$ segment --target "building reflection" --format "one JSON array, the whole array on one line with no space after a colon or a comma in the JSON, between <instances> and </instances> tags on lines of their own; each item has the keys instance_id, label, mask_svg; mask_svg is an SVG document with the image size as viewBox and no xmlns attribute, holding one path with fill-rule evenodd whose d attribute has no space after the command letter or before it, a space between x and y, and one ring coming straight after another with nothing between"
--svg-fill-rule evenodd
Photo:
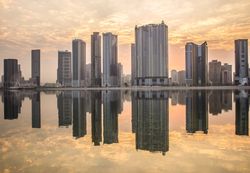
<instances>
[{"instance_id":1,"label":"building reflection","mask_svg":"<svg viewBox=\"0 0 250 173\"><path fill-rule=\"evenodd\" d=\"M189 92L186 97L186 129L188 133L194 133L197 131L203 131L205 135L206 134L208 133L208 113L207 95L206 91L203 90L201 91L194 90L193 92Z\"/></svg>"},{"instance_id":2,"label":"building reflection","mask_svg":"<svg viewBox=\"0 0 250 173\"><path fill-rule=\"evenodd\" d=\"M103 94L103 124L104 130L103 134L104 138L104 144L107 144L118 143L118 114L122 112L122 106L121 91L103 91L102 96Z\"/></svg>"},{"instance_id":3,"label":"building reflection","mask_svg":"<svg viewBox=\"0 0 250 173\"><path fill-rule=\"evenodd\" d=\"M59 127L67 127L71 125L72 125L72 92L70 91L63 91L65 92L61 92L57 95L57 99L58 117L58 123Z\"/></svg>"},{"instance_id":4,"label":"building reflection","mask_svg":"<svg viewBox=\"0 0 250 173\"><path fill-rule=\"evenodd\" d=\"M86 96L86 92L80 91L72 91L72 105L73 123L73 137L75 137L77 139L85 136L86 134L86 107L85 109L86 103L84 102L86 102L85 98Z\"/></svg>"},{"instance_id":5,"label":"building reflection","mask_svg":"<svg viewBox=\"0 0 250 173\"><path fill-rule=\"evenodd\" d=\"M101 109L102 99L102 95L101 91L92 91L91 94L91 115L92 133L92 141L96 147L97 146L101 144L100 143L102 142L102 113Z\"/></svg>"},{"instance_id":6,"label":"building reflection","mask_svg":"<svg viewBox=\"0 0 250 173\"><path fill-rule=\"evenodd\" d=\"M227 111L232 110L232 91L230 90L212 90L214 91L210 91L209 96L209 113L211 113L213 115L217 115L222 113L222 110Z\"/></svg>"},{"instance_id":7,"label":"building reflection","mask_svg":"<svg viewBox=\"0 0 250 173\"><path fill-rule=\"evenodd\" d=\"M155 152L160 151L164 155L169 149L169 132L168 111L169 113L168 106L168 92L162 92L140 91L132 92L132 129L133 133L136 133L136 149L142 150L146 150L151 152Z\"/></svg>"},{"instance_id":8,"label":"building reflection","mask_svg":"<svg viewBox=\"0 0 250 173\"><path fill-rule=\"evenodd\" d=\"M2 100L4 104L4 119L12 120L14 119L18 119L18 114L22 112L21 111L22 98L19 93L19 92L5 90L3 95Z\"/></svg>"},{"instance_id":9,"label":"building reflection","mask_svg":"<svg viewBox=\"0 0 250 173\"><path fill-rule=\"evenodd\" d=\"M40 102L40 92L37 92L33 94L32 99L32 128L41 128L41 117Z\"/></svg>"},{"instance_id":10,"label":"building reflection","mask_svg":"<svg viewBox=\"0 0 250 173\"><path fill-rule=\"evenodd\" d=\"M248 94L246 91L242 90L240 91L236 91L234 92L235 96L236 113L235 124L235 134L238 135L249 135L249 115L249 101Z\"/></svg>"}]
</instances>

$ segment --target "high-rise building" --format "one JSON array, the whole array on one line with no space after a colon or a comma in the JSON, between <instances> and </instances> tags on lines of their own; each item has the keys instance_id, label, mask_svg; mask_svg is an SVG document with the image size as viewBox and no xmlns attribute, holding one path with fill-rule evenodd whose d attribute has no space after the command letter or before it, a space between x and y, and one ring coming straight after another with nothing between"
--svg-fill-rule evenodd
<instances>
[{"instance_id":1,"label":"high-rise building","mask_svg":"<svg viewBox=\"0 0 250 173\"><path fill-rule=\"evenodd\" d=\"M95 87L101 87L101 37L98 32L94 32L92 36L91 34L91 85Z\"/></svg>"},{"instance_id":2,"label":"high-rise building","mask_svg":"<svg viewBox=\"0 0 250 173\"><path fill-rule=\"evenodd\" d=\"M238 39L240 40L235 40L235 81L234 81L236 85L247 85L248 83L248 48L248 40L246 39Z\"/></svg>"},{"instance_id":3,"label":"high-rise building","mask_svg":"<svg viewBox=\"0 0 250 173\"><path fill-rule=\"evenodd\" d=\"M37 50L32 50L31 53L31 57L32 65L31 63L32 69L31 67L32 71L31 73L32 75L32 81L34 82L35 86L40 86L40 49L35 49Z\"/></svg>"},{"instance_id":4,"label":"high-rise building","mask_svg":"<svg viewBox=\"0 0 250 173\"><path fill-rule=\"evenodd\" d=\"M171 70L171 74L172 84L174 85L178 85L179 84L178 79L178 72L175 70Z\"/></svg>"},{"instance_id":5,"label":"high-rise building","mask_svg":"<svg viewBox=\"0 0 250 173\"><path fill-rule=\"evenodd\" d=\"M3 83L4 87L8 88L9 87L13 87L18 86L18 78L19 74L18 65L18 60L16 59L4 59L4 79Z\"/></svg>"},{"instance_id":6,"label":"high-rise building","mask_svg":"<svg viewBox=\"0 0 250 173\"><path fill-rule=\"evenodd\" d=\"M134 42L132 45L131 43L131 84L132 86L136 85L136 80L135 82L136 74L136 50Z\"/></svg>"},{"instance_id":7,"label":"high-rise building","mask_svg":"<svg viewBox=\"0 0 250 173\"><path fill-rule=\"evenodd\" d=\"M109 32L110 33L103 33L103 86L105 87L118 86L118 56L117 41L118 43L117 35L113 35L113 34Z\"/></svg>"},{"instance_id":8,"label":"high-rise building","mask_svg":"<svg viewBox=\"0 0 250 173\"><path fill-rule=\"evenodd\" d=\"M57 78L57 82L61 84L63 86L71 86L72 83L71 78L72 77L71 70L71 52L67 51L58 51L58 61Z\"/></svg>"},{"instance_id":9,"label":"high-rise building","mask_svg":"<svg viewBox=\"0 0 250 173\"><path fill-rule=\"evenodd\" d=\"M73 56L72 61L72 86L75 87L81 87L85 86L85 80L86 62L86 44L83 40L79 39L74 39L72 42L72 52Z\"/></svg>"},{"instance_id":10,"label":"high-rise building","mask_svg":"<svg viewBox=\"0 0 250 173\"><path fill-rule=\"evenodd\" d=\"M201 45L198 45L191 42L188 42L185 47L186 65L186 81L187 85L198 86L203 86L207 85L208 81L208 69L207 65L208 61L208 51L207 42L205 42Z\"/></svg>"},{"instance_id":11,"label":"high-rise building","mask_svg":"<svg viewBox=\"0 0 250 173\"><path fill-rule=\"evenodd\" d=\"M151 24L139 27L135 26L135 46L136 52L134 57L137 60L132 60L132 67L136 63L135 67L136 71L135 73L136 85L167 85L168 83L168 29L167 25L163 22L160 24Z\"/></svg>"},{"instance_id":12,"label":"high-rise building","mask_svg":"<svg viewBox=\"0 0 250 173\"><path fill-rule=\"evenodd\" d=\"M232 65L230 65L226 63L223 65L222 64L221 71L221 75L222 85L232 85Z\"/></svg>"},{"instance_id":13,"label":"high-rise building","mask_svg":"<svg viewBox=\"0 0 250 173\"><path fill-rule=\"evenodd\" d=\"M222 78L221 73L222 68L221 66L221 62L216 60L211 60L213 61L209 62L209 81L211 85L221 85L221 76Z\"/></svg>"}]
</instances>

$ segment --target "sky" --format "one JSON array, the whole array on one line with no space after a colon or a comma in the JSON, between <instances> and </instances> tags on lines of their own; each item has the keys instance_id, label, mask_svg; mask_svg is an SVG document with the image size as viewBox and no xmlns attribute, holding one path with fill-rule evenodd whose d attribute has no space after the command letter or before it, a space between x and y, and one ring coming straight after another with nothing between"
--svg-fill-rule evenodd
<instances>
[{"instance_id":1,"label":"sky","mask_svg":"<svg viewBox=\"0 0 250 173\"><path fill-rule=\"evenodd\" d=\"M132 0L48 0L0 0L0 75L3 75L3 59L8 58L13 58L18 59L25 79L31 78L31 49L41 49L41 83L56 81L56 75L58 50L71 50L71 45L72 39L77 38L83 39L87 45L87 63L90 63L90 35L94 32L111 32L118 35L118 61L122 63L125 74L129 74L131 70L130 44L134 42L134 29L135 25L143 25L153 23L161 23L162 19L168 25L169 45L169 71L173 69L183 70L185 65L185 43L190 41L200 44L207 40L209 53L208 54L209 60L217 59L223 62L232 64L234 70L234 40L243 38L250 39L250 0L201 0L142 0L138 1Z\"/></svg>"}]
</instances>

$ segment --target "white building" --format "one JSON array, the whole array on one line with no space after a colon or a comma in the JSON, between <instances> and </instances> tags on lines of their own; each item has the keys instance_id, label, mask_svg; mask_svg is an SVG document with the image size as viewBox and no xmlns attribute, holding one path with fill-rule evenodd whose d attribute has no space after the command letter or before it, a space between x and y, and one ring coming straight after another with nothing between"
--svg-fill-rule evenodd
<instances>
[{"instance_id":1,"label":"white building","mask_svg":"<svg viewBox=\"0 0 250 173\"><path fill-rule=\"evenodd\" d=\"M135 55L136 60L132 60L132 68L134 65L136 63L135 67L136 70L135 75L136 85L167 85L168 81L168 29L167 25L163 22L160 24L152 24L146 25L139 27L135 27Z\"/></svg>"}]
</instances>

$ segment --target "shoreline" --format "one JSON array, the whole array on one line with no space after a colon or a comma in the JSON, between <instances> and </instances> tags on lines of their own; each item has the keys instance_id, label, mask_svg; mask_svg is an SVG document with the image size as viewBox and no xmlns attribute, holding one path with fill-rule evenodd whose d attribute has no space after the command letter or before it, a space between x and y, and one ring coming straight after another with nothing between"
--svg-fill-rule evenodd
<instances>
[{"instance_id":1,"label":"shoreline","mask_svg":"<svg viewBox=\"0 0 250 173\"><path fill-rule=\"evenodd\" d=\"M77 90L81 91L98 91L117 90L122 90L141 91L155 91L159 90L159 91L178 90L250 90L250 86L188 86L190 87L184 86L163 86L165 87L159 86L152 86L154 87L147 86L141 87L136 87L132 86L134 87L103 87L79 88L69 87L71 88L59 87L50 87L30 88L21 88L5 89L8 90L15 90L24 91L28 90L45 91L73 91ZM0 90L4 90L4 88L0 88Z\"/></svg>"}]
</instances>

